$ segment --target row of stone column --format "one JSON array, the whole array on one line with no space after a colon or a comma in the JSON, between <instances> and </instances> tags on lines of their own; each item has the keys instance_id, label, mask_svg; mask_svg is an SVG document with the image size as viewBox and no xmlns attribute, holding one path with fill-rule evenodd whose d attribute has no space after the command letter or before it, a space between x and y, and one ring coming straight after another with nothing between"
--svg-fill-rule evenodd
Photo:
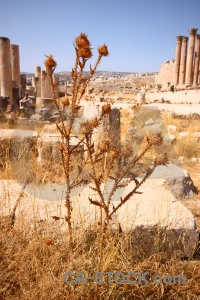
<instances>
[{"instance_id":1,"label":"row of stone column","mask_svg":"<svg viewBox=\"0 0 200 300\"><path fill-rule=\"evenodd\" d=\"M174 71L174 84L177 85L198 85L200 80L199 68L200 60L200 35L198 34L197 33L198 29L193 28L189 30L188 30L190 34L189 43L188 49L187 50L188 37L182 36L176 36L177 40L176 53Z\"/></svg>"},{"instance_id":2,"label":"row of stone column","mask_svg":"<svg viewBox=\"0 0 200 300\"><path fill-rule=\"evenodd\" d=\"M21 81L20 70L20 62L19 47L18 45L10 44L10 42L9 38L4 37L0 37L0 96L3 97L9 97L9 100L10 104L14 104L18 101L21 96L21 91L23 90ZM24 78L24 75L22 75L22 82Z\"/></svg>"}]
</instances>

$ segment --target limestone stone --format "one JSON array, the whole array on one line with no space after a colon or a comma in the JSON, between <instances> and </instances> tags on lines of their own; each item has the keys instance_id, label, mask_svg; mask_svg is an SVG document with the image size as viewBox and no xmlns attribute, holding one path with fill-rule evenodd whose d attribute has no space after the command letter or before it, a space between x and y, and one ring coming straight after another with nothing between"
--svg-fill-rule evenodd
<instances>
[{"instance_id":1,"label":"limestone stone","mask_svg":"<svg viewBox=\"0 0 200 300\"><path fill-rule=\"evenodd\" d=\"M162 125L160 124L154 124L146 126L145 126L141 129L141 133L145 134L147 131L161 131L161 129Z\"/></svg>"},{"instance_id":2,"label":"limestone stone","mask_svg":"<svg viewBox=\"0 0 200 300\"><path fill-rule=\"evenodd\" d=\"M178 135L178 140L180 140L185 139L188 135L189 137L189 132L180 132Z\"/></svg>"},{"instance_id":3,"label":"limestone stone","mask_svg":"<svg viewBox=\"0 0 200 300\"><path fill-rule=\"evenodd\" d=\"M186 170L171 163L170 163L165 166L161 165L156 167L156 168L149 178L152 179L163 179L167 181L170 187L173 194L174 195L178 198L186 196L193 196L197 191L197 190L190 176Z\"/></svg>"},{"instance_id":4,"label":"limestone stone","mask_svg":"<svg viewBox=\"0 0 200 300\"><path fill-rule=\"evenodd\" d=\"M137 93L137 103L140 104L140 105L145 103L145 94L143 93Z\"/></svg>"},{"instance_id":5,"label":"limestone stone","mask_svg":"<svg viewBox=\"0 0 200 300\"><path fill-rule=\"evenodd\" d=\"M44 133L40 135L37 141L38 152L38 156L37 160L40 165L46 164L45 163L45 162L50 160L54 162L55 163L59 163L61 162L61 158L60 153L58 149L59 142L61 142L62 141L60 133ZM72 136L70 141L70 145L73 146L77 144L79 140L77 136Z\"/></svg>"},{"instance_id":6,"label":"limestone stone","mask_svg":"<svg viewBox=\"0 0 200 300\"><path fill-rule=\"evenodd\" d=\"M155 124L155 121L151 118L150 118L146 121L145 122L146 127L147 126Z\"/></svg>"},{"instance_id":7,"label":"limestone stone","mask_svg":"<svg viewBox=\"0 0 200 300\"><path fill-rule=\"evenodd\" d=\"M176 133L177 127L174 125L167 125L167 129L170 134Z\"/></svg>"},{"instance_id":8,"label":"limestone stone","mask_svg":"<svg viewBox=\"0 0 200 300\"><path fill-rule=\"evenodd\" d=\"M2 141L6 139L11 139L15 138L20 139L31 139L36 138L38 137L38 133L34 131L28 130L11 129L0 129L0 140Z\"/></svg>"},{"instance_id":9,"label":"limestone stone","mask_svg":"<svg viewBox=\"0 0 200 300\"><path fill-rule=\"evenodd\" d=\"M45 107L41 107L41 108L36 109L36 113L31 116L30 119L31 120L48 120L46 121L50 120L50 108Z\"/></svg>"},{"instance_id":10,"label":"limestone stone","mask_svg":"<svg viewBox=\"0 0 200 300\"><path fill-rule=\"evenodd\" d=\"M130 134L134 133L137 129L136 127L130 127L129 129L128 127L127 133Z\"/></svg>"},{"instance_id":11,"label":"limestone stone","mask_svg":"<svg viewBox=\"0 0 200 300\"><path fill-rule=\"evenodd\" d=\"M163 136L163 142L168 142L173 143L176 139L175 135L169 133L165 133Z\"/></svg>"},{"instance_id":12,"label":"limestone stone","mask_svg":"<svg viewBox=\"0 0 200 300\"><path fill-rule=\"evenodd\" d=\"M193 132L195 133L191 133L191 135L196 142L200 142L200 132Z\"/></svg>"}]
</instances>

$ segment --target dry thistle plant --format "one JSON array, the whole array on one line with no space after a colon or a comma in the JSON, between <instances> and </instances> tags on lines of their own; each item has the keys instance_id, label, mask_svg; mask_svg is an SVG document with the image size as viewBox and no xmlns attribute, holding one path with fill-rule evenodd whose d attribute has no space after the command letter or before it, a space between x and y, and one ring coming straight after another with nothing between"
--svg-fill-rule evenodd
<instances>
[{"instance_id":1,"label":"dry thistle plant","mask_svg":"<svg viewBox=\"0 0 200 300\"><path fill-rule=\"evenodd\" d=\"M71 146L70 142L72 137L72 129L78 117L78 112L81 107L80 102L85 92L87 85L94 74L103 56L108 56L109 53L106 45L98 47L98 57L94 66L90 68L89 76L85 77L83 73L86 63L92 57L92 52L90 42L85 34L81 33L75 40L74 46L76 54L75 64L71 73L73 84L72 95L72 99L65 98L61 100L62 107L55 95L55 89L56 85L53 80L53 75L56 65L52 55L48 56L45 62L50 77L54 104L55 104L60 115L61 123L56 123L57 127L61 134L61 141L58 147L61 154L66 181L66 202L67 214L66 219L68 226L71 252L73 250L74 242L73 238L72 217L71 213L73 204L70 193L73 188L83 184L88 184L90 181L90 188L96 192L98 196L97 198L89 198L90 203L98 208L100 212L100 218L99 222L100 230L99 258L98 263L98 271L100 271L102 262L104 248L109 226L114 215L120 208L124 204L137 192L139 188L152 173L158 164L167 164L167 154L162 154L157 156L152 165L148 167L139 181L137 174L131 170L136 167L139 160L144 157L148 150L153 146L158 146L162 144L163 139L160 132L148 132L146 136L146 141L144 146L139 153L135 154L133 149L128 145L122 151L112 143L112 136L107 136L103 137L98 145L98 149L95 149L93 136L94 130L100 126L109 116L111 112L111 108L110 104L103 104L101 113L97 116L80 124L80 132L79 141L76 146ZM127 186L131 182L135 182L134 188L125 197L120 199L120 203L113 207L112 199L116 190ZM88 153L81 168L78 164L76 176L74 176L74 169L72 167L73 155L86 152ZM112 180L112 187L108 195L104 195L104 187ZM64 115L66 108L71 112L68 114L67 127L65 122ZM89 180L83 179L84 170L87 170ZM84 146L84 149L79 147Z\"/></svg>"},{"instance_id":2,"label":"dry thistle plant","mask_svg":"<svg viewBox=\"0 0 200 300\"><path fill-rule=\"evenodd\" d=\"M58 147L62 158L62 164L64 169L66 181L66 203L67 213L66 220L68 224L68 228L70 241L70 248L73 249L73 241L72 224L71 213L72 207L70 193L73 188L86 182L82 179L79 180L82 169L78 168L78 174L75 180L71 181L73 170L72 165L73 155L78 153L80 148L84 141L84 137L80 139L77 145L71 147L70 143L73 125L74 125L78 117L78 112L81 107L80 102L85 92L87 85L94 74L103 56L108 56L109 54L106 44L99 46L98 51L99 54L94 67L90 66L90 72L88 77L85 77L83 73L86 63L92 56L92 50L90 42L86 34L82 33L75 39L74 47L76 54L75 64L72 70L71 75L73 83L72 98L70 101L66 96L61 102L63 106L62 108L56 96L55 90L57 83L53 79L53 75L57 64L52 55L47 56L45 63L50 79L54 104L55 104L60 116L61 123L56 123L57 127L61 134L61 142ZM82 131L83 135L87 135L95 125L93 121L93 124L82 124ZM65 118L65 111L68 106L70 111L67 127L64 122Z\"/></svg>"}]
</instances>

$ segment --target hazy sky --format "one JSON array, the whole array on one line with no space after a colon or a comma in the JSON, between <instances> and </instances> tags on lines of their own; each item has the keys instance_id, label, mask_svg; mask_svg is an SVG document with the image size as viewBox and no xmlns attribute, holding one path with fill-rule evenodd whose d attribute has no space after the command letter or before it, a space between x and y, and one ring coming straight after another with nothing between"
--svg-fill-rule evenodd
<instances>
[{"instance_id":1,"label":"hazy sky","mask_svg":"<svg viewBox=\"0 0 200 300\"><path fill-rule=\"evenodd\" d=\"M43 67L45 56L51 53L54 57L58 64L57 71L70 71L74 64L74 51L73 44L75 37L82 32L87 34L91 42L93 49L93 57L90 64L93 64L97 55L96 48L105 42L108 46L110 55L102 60L98 70L115 71L140 72L152 72L160 70L160 65L167 60L171 60L175 56L176 40L177 35L189 36L188 29L193 28L199 28L200 34L200 0L103 0L99 1L95 0L53 0L0 0L0 36L9 38L12 44L18 44L20 47L20 58L21 72L34 72L35 65Z\"/></svg>"}]
</instances>

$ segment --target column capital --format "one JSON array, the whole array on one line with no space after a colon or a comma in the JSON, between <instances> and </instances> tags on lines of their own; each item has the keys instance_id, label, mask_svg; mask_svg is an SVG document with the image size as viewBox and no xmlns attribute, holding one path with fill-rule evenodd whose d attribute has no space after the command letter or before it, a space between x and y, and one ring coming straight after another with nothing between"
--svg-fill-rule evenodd
<instances>
[{"instance_id":1,"label":"column capital","mask_svg":"<svg viewBox=\"0 0 200 300\"><path fill-rule=\"evenodd\" d=\"M188 32L189 32L191 36L195 36L198 30L199 29L193 28L191 29L189 29Z\"/></svg>"},{"instance_id":2,"label":"column capital","mask_svg":"<svg viewBox=\"0 0 200 300\"><path fill-rule=\"evenodd\" d=\"M187 42L188 41L188 37L182 36L182 40L183 42Z\"/></svg>"},{"instance_id":3,"label":"column capital","mask_svg":"<svg viewBox=\"0 0 200 300\"><path fill-rule=\"evenodd\" d=\"M197 39L200 39L200 34L198 34L196 35Z\"/></svg>"},{"instance_id":4,"label":"column capital","mask_svg":"<svg viewBox=\"0 0 200 300\"><path fill-rule=\"evenodd\" d=\"M176 36L177 42L181 42L182 40L182 36Z\"/></svg>"}]
</instances>

